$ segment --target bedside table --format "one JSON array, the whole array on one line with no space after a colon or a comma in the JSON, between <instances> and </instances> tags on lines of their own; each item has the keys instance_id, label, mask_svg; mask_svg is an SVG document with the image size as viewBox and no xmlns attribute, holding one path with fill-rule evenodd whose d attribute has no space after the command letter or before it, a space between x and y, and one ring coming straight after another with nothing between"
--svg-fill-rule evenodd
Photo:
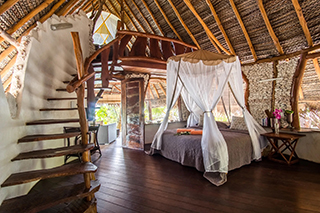
<instances>
[{"instance_id":1,"label":"bedside table","mask_svg":"<svg viewBox=\"0 0 320 213\"><path fill-rule=\"evenodd\" d=\"M280 133L276 134L272 132L268 133L260 134L265 137L266 137L272 146L271 152L268 157L271 160L282 163L285 163L289 165L293 164L298 162L299 159L295 151L296 146L300 138L306 136L306 135L295 134L289 133ZM289 157L283 154L285 150L289 150L291 152ZM279 145L279 141L283 142L281 143L283 144ZM278 157L282 157L279 160Z\"/></svg>"}]
</instances>

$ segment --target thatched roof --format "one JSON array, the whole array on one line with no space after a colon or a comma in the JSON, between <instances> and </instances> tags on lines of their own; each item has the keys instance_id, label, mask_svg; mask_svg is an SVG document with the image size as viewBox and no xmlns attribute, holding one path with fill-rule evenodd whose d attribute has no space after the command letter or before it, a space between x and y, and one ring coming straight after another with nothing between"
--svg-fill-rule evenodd
<instances>
[{"instance_id":1,"label":"thatched roof","mask_svg":"<svg viewBox=\"0 0 320 213\"><path fill-rule=\"evenodd\" d=\"M320 44L320 0L314 0L199 0L123 0L123 19L128 28L133 31L137 31L177 38L187 43L196 45L203 49L211 51L238 55L243 64L260 60L288 54ZM97 11L99 7L120 17L122 0L71 0L67 1L57 0L9 0L0 2L0 28L17 40L32 29L38 21L43 22L53 14L64 15L77 13L81 9L87 12ZM6 69L6 66L15 55L17 51L9 45L11 44L0 37L0 69ZM10 72L6 71L4 76L2 71L1 77L4 82L10 78Z\"/></svg>"}]
</instances>

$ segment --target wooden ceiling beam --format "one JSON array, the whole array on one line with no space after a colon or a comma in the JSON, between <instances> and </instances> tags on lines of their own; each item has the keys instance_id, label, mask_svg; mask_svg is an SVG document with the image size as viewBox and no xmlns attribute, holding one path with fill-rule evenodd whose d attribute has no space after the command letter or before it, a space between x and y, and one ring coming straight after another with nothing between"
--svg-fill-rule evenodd
<instances>
[{"instance_id":1,"label":"wooden ceiling beam","mask_svg":"<svg viewBox=\"0 0 320 213\"><path fill-rule=\"evenodd\" d=\"M127 17L129 21L135 30L138 31L138 29L131 18L130 17L126 12L125 10L124 13ZM120 15L117 11L113 4L109 1L108 1L113 9L117 14L117 16L120 20ZM111 11L108 7L106 3L104 5L109 9L107 10ZM127 24L128 30L129 28Z\"/></svg>"},{"instance_id":2,"label":"wooden ceiling beam","mask_svg":"<svg viewBox=\"0 0 320 213\"><path fill-rule=\"evenodd\" d=\"M253 46L250 38L245 27L240 15L233 0L229 0L230 4L239 23L242 30L242 32L243 32L248 44L251 52L255 61L257 61L257 56Z\"/></svg>"},{"instance_id":3,"label":"wooden ceiling beam","mask_svg":"<svg viewBox=\"0 0 320 213\"><path fill-rule=\"evenodd\" d=\"M15 50L15 46L11 46L13 45L10 46L6 49L0 54L0 62L4 60L11 52Z\"/></svg>"},{"instance_id":4,"label":"wooden ceiling beam","mask_svg":"<svg viewBox=\"0 0 320 213\"><path fill-rule=\"evenodd\" d=\"M162 15L166 21L167 23L179 39L179 40L183 41L182 39L176 30L171 23L163 10L160 5L158 1L156 0L154 0L154 2L160 11Z\"/></svg>"},{"instance_id":5,"label":"wooden ceiling beam","mask_svg":"<svg viewBox=\"0 0 320 213\"><path fill-rule=\"evenodd\" d=\"M146 22L148 26L151 30L154 35L155 33L155 32L150 24L144 16L137 4L136 4L134 0L131 0L131 1L137 9L139 13L145 22Z\"/></svg>"},{"instance_id":6,"label":"wooden ceiling beam","mask_svg":"<svg viewBox=\"0 0 320 213\"><path fill-rule=\"evenodd\" d=\"M225 48L221 45L217 38L216 38L208 27L197 12L191 3L190 0L183 0L188 7L189 8L200 23L204 29L211 42L215 47L217 46L220 48L215 48L218 50L216 51L221 52L219 49L223 50L226 54L231 55L231 53Z\"/></svg>"},{"instance_id":7,"label":"wooden ceiling beam","mask_svg":"<svg viewBox=\"0 0 320 213\"><path fill-rule=\"evenodd\" d=\"M159 92L158 91L155 85L156 84L152 84L153 87L156 93L158 100L160 97Z\"/></svg>"},{"instance_id":8,"label":"wooden ceiling beam","mask_svg":"<svg viewBox=\"0 0 320 213\"><path fill-rule=\"evenodd\" d=\"M320 81L320 68L319 64L318 59L314 58L316 59L313 59L313 63L315 68L315 70Z\"/></svg>"},{"instance_id":9,"label":"wooden ceiling beam","mask_svg":"<svg viewBox=\"0 0 320 213\"><path fill-rule=\"evenodd\" d=\"M292 3L295 9L295 11L298 17L300 25L301 25L303 31L306 38L307 42L309 46L309 47L313 46L313 43L311 35L308 28L307 23L302 12L302 10L299 4L298 0L292 0Z\"/></svg>"},{"instance_id":10,"label":"wooden ceiling beam","mask_svg":"<svg viewBox=\"0 0 320 213\"><path fill-rule=\"evenodd\" d=\"M152 18L154 22L157 26L157 27L161 33L163 37L164 35L164 34L159 24L156 19L152 13L150 9L146 3L145 0L141 0L141 1L146 9L147 9Z\"/></svg>"},{"instance_id":11,"label":"wooden ceiling beam","mask_svg":"<svg viewBox=\"0 0 320 213\"><path fill-rule=\"evenodd\" d=\"M312 46L314 47L310 47L306 49L301 50L288 54L283 55L270 58L261 59L256 61L257 62L243 63L241 64L243 65L251 65L259 63L271 62L274 61L283 60L285 59L294 57L300 55L305 52L309 52L314 51L318 49L320 49L320 44L316 45ZM314 54L319 54L317 53L313 53L313 54L309 54L305 57L308 59L310 59L314 58L315 55Z\"/></svg>"},{"instance_id":12,"label":"wooden ceiling beam","mask_svg":"<svg viewBox=\"0 0 320 213\"><path fill-rule=\"evenodd\" d=\"M264 0L257 0L257 3L266 26L268 30L269 34L271 37L279 53L279 54L283 55L284 53L284 52L277 37L274 32L269 20L266 12L264 8L263 1Z\"/></svg>"},{"instance_id":13,"label":"wooden ceiling beam","mask_svg":"<svg viewBox=\"0 0 320 213\"><path fill-rule=\"evenodd\" d=\"M77 5L74 6L69 12L69 14L72 14L83 5L87 2L85 0L81 0L79 1L78 1Z\"/></svg>"},{"instance_id":14,"label":"wooden ceiling beam","mask_svg":"<svg viewBox=\"0 0 320 213\"><path fill-rule=\"evenodd\" d=\"M163 87L160 81L159 84L160 88L165 95L166 97L166 92Z\"/></svg>"},{"instance_id":15,"label":"wooden ceiling beam","mask_svg":"<svg viewBox=\"0 0 320 213\"><path fill-rule=\"evenodd\" d=\"M81 10L85 10L83 9L88 7L89 4L90 6L91 0L88 0L84 2L78 9L77 13Z\"/></svg>"},{"instance_id":16,"label":"wooden ceiling beam","mask_svg":"<svg viewBox=\"0 0 320 213\"><path fill-rule=\"evenodd\" d=\"M15 55L10 61L3 69L2 71L1 69L0 76L1 74L1 79L3 79L11 69L14 65L16 61L17 57L17 55Z\"/></svg>"},{"instance_id":17,"label":"wooden ceiling beam","mask_svg":"<svg viewBox=\"0 0 320 213\"><path fill-rule=\"evenodd\" d=\"M20 0L8 0L4 2L0 7L0 15L1 15L9 9Z\"/></svg>"},{"instance_id":18,"label":"wooden ceiling beam","mask_svg":"<svg viewBox=\"0 0 320 213\"><path fill-rule=\"evenodd\" d=\"M140 23L139 19L137 19L137 18L131 9L126 3L124 0L123 1L124 5L126 6L129 12L137 22L143 30L145 32L147 32L143 25ZM121 7L121 5L118 0L115 1L118 3Z\"/></svg>"},{"instance_id":19,"label":"wooden ceiling beam","mask_svg":"<svg viewBox=\"0 0 320 213\"><path fill-rule=\"evenodd\" d=\"M56 13L57 16L65 16L72 8L77 2L79 0L70 0L69 2L65 4L65 6L58 11Z\"/></svg>"},{"instance_id":20,"label":"wooden ceiling beam","mask_svg":"<svg viewBox=\"0 0 320 213\"><path fill-rule=\"evenodd\" d=\"M180 22L184 28L187 32L190 37L194 43L198 48L199 49L201 49L199 44L187 26L183 20L181 16L176 8L173 3L172 0L168 0L168 1L170 4L175 13L175 14L178 18Z\"/></svg>"},{"instance_id":21,"label":"wooden ceiling beam","mask_svg":"<svg viewBox=\"0 0 320 213\"><path fill-rule=\"evenodd\" d=\"M41 11L50 5L54 0L47 0L35 8L33 10L20 20L19 21L19 22L12 27L6 31L9 35L11 35L26 23L35 16ZM0 37L0 43L4 41L4 38Z\"/></svg>"},{"instance_id":22,"label":"wooden ceiling beam","mask_svg":"<svg viewBox=\"0 0 320 213\"><path fill-rule=\"evenodd\" d=\"M150 85L150 81L148 84L148 89L149 93L152 97L154 100L154 95L151 90Z\"/></svg>"},{"instance_id":23,"label":"wooden ceiling beam","mask_svg":"<svg viewBox=\"0 0 320 213\"><path fill-rule=\"evenodd\" d=\"M230 41L226 33L218 16L210 0L206 0L206 2L210 9L212 14L213 15L216 22L220 30L223 35L228 46L230 50L233 55L237 55L236 54Z\"/></svg>"},{"instance_id":24,"label":"wooden ceiling beam","mask_svg":"<svg viewBox=\"0 0 320 213\"><path fill-rule=\"evenodd\" d=\"M90 1L89 4L86 5L82 10L86 12L87 13L86 11L90 10L90 8L94 5L94 1Z\"/></svg>"},{"instance_id":25,"label":"wooden ceiling beam","mask_svg":"<svg viewBox=\"0 0 320 213\"><path fill-rule=\"evenodd\" d=\"M5 89L10 85L12 80L13 74L11 74L9 78L3 83L3 88Z\"/></svg>"}]
</instances>

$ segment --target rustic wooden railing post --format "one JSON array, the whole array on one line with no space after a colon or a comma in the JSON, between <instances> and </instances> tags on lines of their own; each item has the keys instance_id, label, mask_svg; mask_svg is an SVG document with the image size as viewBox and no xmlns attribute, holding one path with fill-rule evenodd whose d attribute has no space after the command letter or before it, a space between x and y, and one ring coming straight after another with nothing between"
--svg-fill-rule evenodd
<instances>
[{"instance_id":1,"label":"rustic wooden railing post","mask_svg":"<svg viewBox=\"0 0 320 213\"><path fill-rule=\"evenodd\" d=\"M77 104L79 116L79 120L81 131L82 143L83 145L87 145L89 143L88 138L88 124L86 116L85 105L84 106L85 94L85 84L84 82L77 88L76 92L77 96ZM77 65L78 79L80 80L85 74L84 64L81 47L80 44L79 34L76 32L71 32L76 60ZM91 187L91 183L90 173L85 173L84 176L84 180L86 188L88 189ZM82 161L85 162L89 162L90 160L90 151L85 151L82 155ZM87 200L89 201L93 198L91 197L87 197Z\"/></svg>"}]
</instances>

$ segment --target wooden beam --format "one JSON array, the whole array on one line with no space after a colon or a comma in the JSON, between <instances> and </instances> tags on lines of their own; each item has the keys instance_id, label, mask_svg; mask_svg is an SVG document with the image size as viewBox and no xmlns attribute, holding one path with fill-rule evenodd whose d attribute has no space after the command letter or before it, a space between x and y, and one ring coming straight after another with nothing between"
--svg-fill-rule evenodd
<instances>
[{"instance_id":1,"label":"wooden beam","mask_svg":"<svg viewBox=\"0 0 320 213\"><path fill-rule=\"evenodd\" d=\"M316 52L318 53L312 53L307 55L306 58L308 59L312 59L319 58L320 56L320 52Z\"/></svg>"},{"instance_id":2,"label":"wooden beam","mask_svg":"<svg viewBox=\"0 0 320 213\"><path fill-rule=\"evenodd\" d=\"M72 8L77 2L79 0L70 0L69 2L65 4L63 8L62 8L57 12L56 13L57 16L65 16Z\"/></svg>"},{"instance_id":3,"label":"wooden beam","mask_svg":"<svg viewBox=\"0 0 320 213\"><path fill-rule=\"evenodd\" d=\"M271 111L273 112L275 109L275 98L276 82L274 79L272 82L271 102ZM278 68L277 70L278 61L274 61L273 64L273 78L278 78Z\"/></svg>"},{"instance_id":4,"label":"wooden beam","mask_svg":"<svg viewBox=\"0 0 320 213\"><path fill-rule=\"evenodd\" d=\"M8 79L3 83L3 88L6 89L11 83L13 75L13 72Z\"/></svg>"},{"instance_id":5,"label":"wooden beam","mask_svg":"<svg viewBox=\"0 0 320 213\"><path fill-rule=\"evenodd\" d=\"M166 97L166 92L163 87L160 81L159 84L160 88L165 95Z\"/></svg>"},{"instance_id":6,"label":"wooden beam","mask_svg":"<svg viewBox=\"0 0 320 213\"><path fill-rule=\"evenodd\" d=\"M151 90L150 85L150 81L148 85L148 90L153 99L154 99L154 96Z\"/></svg>"},{"instance_id":7,"label":"wooden beam","mask_svg":"<svg viewBox=\"0 0 320 213\"><path fill-rule=\"evenodd\" d=\"M167 23L179 39L179 40L183 41L182 39L171 23L163 10L157 0L154 0L154 2L158 8L162 15L166 21Z\"/></svg>"},{"instance_id":8,"label":"wooden beam","mask_svg":"<svg viewBox=\"0 0 320 213\"><path fill-rule=\"evenodd\" d=\"M154 22L157 26L157 27L163 36L164 36L164 34L159 24L149 8L145 1L146 0L141 0L141 1L146 9L147 9L152 18Z\"/></svg>"},{"instance_id":9,"label":"wooden beam","mask_svg":"<svg viewBox=\"0 0 320 213\"><path fill-rule=\"evenodd\" d=\"M72 8L69 12L69 14L73 14L76 10L86 3L86 1L85 0L81 0L79 1L78 1L77 5Z\"/></svg>"},{"instance_id":10,"label":"wooden beam","mask_svg":"<svg viewBox=\"0 0 320 213\"><path fill-rule=\"evenodd\" d=\"M89 4L90 6L91 0L87 0L85 3L80 6L77 12L78 14L80 10L84 10L85 7L86 9Z\"/></svg>"},{"instance_id":11,"label":"wooden beam","mask_svg":"<svg viewBox=\"0 0 320 213\"><path fill-rule=\"evenodd\" d=\"M127 17L129 21L130 21L132 26L134 27L137 32L138 30L135 24L131 18L126 12L125 10L124 13ZM118 18L120 18L120 15L117 11L114 5L113 5L111 1L108 1L113 9L117 14ZM107 4L105 2L105 6L108 8Z\"/></svg>"},{"instance_id":12,"label":"wooden beam","mask_svg":"<svg viewBox=\"0 0 320 213\"><path fill-rule=\"evenodd\" d=\"M0 7L0 15L1 15L9 9L20 0L8 0L4 2Z\"/></svg>"},{"instance_id":13,"label":"wooden beam","mask_svg":"<svg viewBox=\"0 0 320 213\"><path fill-rule=\"evenodd\" d=\"M31 19L41 11L50 5L54 0L47 0L35 8L33 10L20 20L19 21L19 22L9 29L8 28L7 33L11 35L21 27L27 22ZM0 43L4 41L4 39L0 37Z\"/></svg>"},{"instance_id":14,"label":"wooden beam","mask_svg":"<svg viewBox=\"0 0 320 213\"><path fill-rule=\"evenodd\" d=\"M187 32L190 37L193 40L194 44L199 48L197 49L201 49L199 44L187 26L180 15L178 11L174 5L172 1L173 0L168 0L168 1L170 4L175 13L175 14L178 18L180 22L184 28Z\"/></svg>"},{"instance_id":15,"label":"wooden beam","mask_svg":"<svg viewBox=\"0 0 320 213\"><path fill-rule=\"evenodd\" d=\"M139 32L125 31L127 30L120 30L122 31L118 31L117 34L122 35L131 35L139 37L145 37L155 39L159 39L157 40L172 42L180 44L193 49L197 49L197 47L193 45L188 44L182 41L175 39L162 36L161 36L150 34Z\"/></svg>"},{"instance_id":16,"label":"wooden beam","mask_svg":"<svg viewBox=\"0 0 320 213\"><path fill-rule=\"evenodd\" d=\"M250 38L245 27L240 15L233 0L229 0L229 1L234 12L238 21L246 39L252 54L255 61L257 61L257 56L256 54Z\"/></svg>"},{"instance_id":17,"label":"wooden beam","mask_svg":"<svg viewBox=\"0 0 320 213\"><path fill-rule=\"evenodd\" d=\"M307 42L309 46L309 47L313 46L313 42L308 28L307 23L303 15L302 10L299 4L298 0L292 0L292 1L294 7L299 20L299 22L305 35Z\"/></svg>"},{"instance_id":18,"label":"wooden beam","mask_svg":"<svg viewBox=\"0 0 320 213\"><path fill-rule=\"evenodd\" d=\"M215 20L216 21L219 28L224 37L227 44L230 50L233 55L237 55L236 54L228 37L226 33L218 16L210 0L206 0L206 2L208 5Z\"/></svg>"},{"instance_id":19,"label":"wooden beam","mask_svg":"<svg viewBox=\"0 0 320 213\"><path fill-rule=\"evenodd\" d=\"M120 92L122 91L115 85L114 84L114 88Z\"/></svg>"},{"instance_id":20,"label":"wooden beam","mask_svg":"<svg viewBox=\"0 0 320 213\"><path fill-rule=\"evenodd\" d=\"M17 57L17 55L15 55L10 61L3 69L2 71L1 69L0 76L1 74L1 79L3 79L11 69L14 65L16 61Z\"/></svg>"},{"instance_id":21,"label":"wooden beam","mask_svg":"<svg viewBox=\"0 0 320 213\"><path fill-rule=\"evenodd\" d=\"M307 62L306 57L307 53L305 52L306 53L302 53L294 75L293 78L291 89L291 107L294 112L292 126L297 130L301 129L300 128L299 113L299 106L298 108L299 100L299 89L301 85L305 69L306 64Z\"/></svg>"},{"instance_id":22,"label":"wooden beam","mask_svg":"<svg viewBox=\"0 0 320 213\"><path fill-rule=\"evenodd\" d=\"M160 97L159 92L158 91L155 85L156 84L152 84L153 87L156 93L158 100Z\"/></svg>"},{"instance_id":23,"label":"wooden beam","mask_svg":"<svg viewBox=\"0 0 320 213\"><path fill-rule=\"evenodd\" d=\"M209 39L214 46L216 46L216 44L219 48L216 48L218 52L219 50L220 52L219 47L222 50L227 54L230 55L232 54L225 48L221 45L217 38L216 38L208 27L197 12L191 3L190 0L183 0L188 7L189 8L200 23L204 29L209 38Z\"/></svg>"},{"instance_id":24,"label":"wooden beam","mask_svg":"<svg viewBox=\"0 0 320 213\"><path fill-rule=\"evenodd\" d=\"M320 68L319 63L317 59L313 59L313 65L314 63L315 70L320 81Z\"/></svg>"},{"instance_id":25,"label":"wooden beam","mask_svg":"<svg viewBox=\"0 0 320 213\"><path fill-rule=\"evenodd\" d=\"M127 8L131 14L140 26L143 30L145 32L147 32L143 25L140 23L139 19L137 19L137 18L134 14L130 7L127 5L125 1L124 0L124 4ZM120 5L121 5L118 0L115 1Z\"/></svg>"},{"instance_id":26,"label":"wooden beam","mask_svg":"<svg viewBox=\"0 0 320 213\"><path fill-rule=\"evenodd\" d=\"M288 54L274 57L270 58L261 59L256 61L257 62L243 63L241 64L244 66L251 65L259 63L272 62L272 61L283 60L285 59L294 57L300 55L305 52L307 52L307 53L315 50L320 49L320 44L316 45L312 46L314 47L310 47L306 49L301 50ZM316 53L312 53L314 54L309 54L305 57L308 59L313 59Z\"/></svg>"},{"instance_id":27,"label":"wooden beam","mask_svg":"<svg viewBox=\"0 0 320 213\"><path fill-rule=\"evenodd\" d=\"M12 45L18 49L19 47L19 43L17 43L15 39L5 31L4 31L0 29L0 36L3 38Z\"/></svg>"},{"instance_id":28,"label":"wooden beam","mask_svg":"<svg viewBox=\"0 0 320 213\"><path fill-rule=\"evenodd\" d=\"M258 5L262 16L264 20L265 24L274 43L280 55L284 54L283 50L277 37L274 32L267 15L263 5L263 0L257 0Z\"/></svg>"},{"instance_id":29,"label":"wooden beam","mask_svg":"<svg viewBox=\"0 0 320 213\"><path fill-rule=\"evenodd\" d=\"M154 35L155 33L152 27L145 17L144 16L137 4L136 4L134 0L131 0L131 1L137 9L139 13L143 19L147 24L148 26L151 30Z\"/></svg>"},{"instance_id":30,"label":"wooden beam","mask_svg":"<svg viewBox=\"0 0 320 213\"><path fill-rule=\"evenodd\" d=\"M299 88L299 99L302 100L304 99L303 90L301 86Z\"/></svg>"},{"instance_id":31,"label":"wooden beam","mask_svg":"<svg viewBox=\"0 0 320 213\"><path fill-rule=\"evenodd\" d=\"M11 52L15 50L15 47L13 46L9 46L8 48L3 51L0 55L0 62L4 60Z\"/></svg>"}]
</instances>

